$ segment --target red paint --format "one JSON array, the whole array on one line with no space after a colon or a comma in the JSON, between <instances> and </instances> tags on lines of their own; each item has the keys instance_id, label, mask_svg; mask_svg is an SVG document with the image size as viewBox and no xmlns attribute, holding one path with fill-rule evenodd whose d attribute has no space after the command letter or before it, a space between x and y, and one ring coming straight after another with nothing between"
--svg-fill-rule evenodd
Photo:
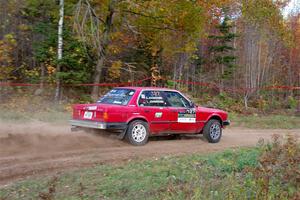
<instances>
[{"instance_id":1,"label":"red paint","mask_svg":"<svg viewBox=\"0 0 300 200\"><path fill-rule=\"evenodd\" d=\"M133 120L137 119L141 119L145 121L149 124L151 134L170 133L200 133L206 122L212 118L216 118L223 122L227 120L228 116L226 112L221 110L195 106L196 107L171 107L170 105L160 106L139 106L139 98L142 98L142 91L165 91L178 92L178 91L165 88L147 87L121 87L118 89L131 89L135 91L127 105L121 105L97 103L93 104L78 104L73 106L73 119L113 123L128 123ZM182 122L178 122L179 112L186 112L191 110L191 109L195 111L195 120L192 116L193 123ZM84 119L84 113L87 111L93 113L92 118L90 119ZM184 95L183 97L188 100ZM147 99L150 103L151 100Z\"/></svg>"}]
</instances>

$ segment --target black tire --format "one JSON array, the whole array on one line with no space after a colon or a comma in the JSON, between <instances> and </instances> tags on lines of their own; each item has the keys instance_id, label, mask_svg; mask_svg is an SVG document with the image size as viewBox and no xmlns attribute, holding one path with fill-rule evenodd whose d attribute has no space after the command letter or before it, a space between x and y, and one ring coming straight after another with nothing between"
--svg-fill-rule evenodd
<instances>
[{"instance_id":1,"label":"black tire","mask_svg":"<svg viewBox=\"0 0 300 200\"><path fill-rule=\"evenodd\" d=\"M208 121L204 127L203 132L204 137L208 140L209 143L218 143L220 141L222 134L222 128L219 120L212 119Z\"/></svg>"},{"instance_id":2,"label":"black tire","mask_svg":"<svg viewBox=\"0 0 300 200\"><path fill-rule=\"evenodd\" d=\"M130 123L126 132L126 134L125 139L131 144L136 146L140 146L144 145L148 142L149 132L149 127L147 122L140 120L135 120ZM141 130L140 131L139 133L137 129ZM140 128L137 128L138 127Z\"/></svg>"}]
</instances>

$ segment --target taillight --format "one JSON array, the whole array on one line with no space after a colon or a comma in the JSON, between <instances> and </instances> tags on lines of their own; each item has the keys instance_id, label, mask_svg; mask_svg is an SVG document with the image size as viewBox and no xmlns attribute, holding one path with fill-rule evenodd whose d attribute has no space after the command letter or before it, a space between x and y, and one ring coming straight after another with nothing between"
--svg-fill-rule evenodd
<instances>
[{"instance_id":1,"label":"taillight","mask_svg":"<svg viewBox=\"0 0 300 200\"><path fill-rule=\"evenodd\" d=\"M106 120L108 119L108 114L109 113L105 112L103 114L103 119Z\"/></svg>"},{"instance_id":2,"label":"taillight","mask_svg":"<svg viewBox=\"0 0 300 200\"><path fill-rule=\"evenodd\" d=\"M73 108L73 116L78 116L79 114L78 110L75 108Z\"/></svg>"}]
</instances>

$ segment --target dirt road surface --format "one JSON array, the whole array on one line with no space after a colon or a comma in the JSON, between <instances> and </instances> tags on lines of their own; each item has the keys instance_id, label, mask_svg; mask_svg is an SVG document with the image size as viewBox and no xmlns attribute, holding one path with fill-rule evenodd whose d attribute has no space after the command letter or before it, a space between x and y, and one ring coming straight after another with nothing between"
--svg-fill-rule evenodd
<instances>
[{"instance_id":1,"label":"dirt road surface","mask_svg":"<svg viewBox=\"0 0 300 200\"><path fill-rule=\"evenodd\" d=\"M210 144L204 140L202 136L188 136L173 140L167 139L162 137L158 138L151 138L147 145L140 147L135 147L117 139L115 135L111 135L104 133L71 132L68 125L55 126L47 123L35 122L36 123L18 124L0 123L0 188L15 181L47 174L53 174L98 164L109 163L117 163L134 159L141 159L154 158L169 155L178 155L194 153L206 153L225 150L223 149L256 145L259 139L270 140L273 134L285 135L289 133L295 134L298 139L300 138L300 130L266 130L238 128L229 128L224 131L220 143L216 144Z\"/></svg>"}]
</instances>

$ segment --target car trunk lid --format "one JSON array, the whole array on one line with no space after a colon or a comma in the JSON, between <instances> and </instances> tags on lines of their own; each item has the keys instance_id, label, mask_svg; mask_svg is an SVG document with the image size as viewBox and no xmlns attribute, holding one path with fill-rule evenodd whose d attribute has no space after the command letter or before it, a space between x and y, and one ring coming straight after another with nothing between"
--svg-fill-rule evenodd
<instances>
[{"instance_id":1,"label":"car trunk lid","mask_svg":"<svg viewBox=\"0 0 300 200\"><path fill-rule=\"evenodd\" d=\"M106 106L105 105L97 104L78 104L73 106L73 119L84 120L101 121L105 121Z\"/></svg>"}]
</instances>

